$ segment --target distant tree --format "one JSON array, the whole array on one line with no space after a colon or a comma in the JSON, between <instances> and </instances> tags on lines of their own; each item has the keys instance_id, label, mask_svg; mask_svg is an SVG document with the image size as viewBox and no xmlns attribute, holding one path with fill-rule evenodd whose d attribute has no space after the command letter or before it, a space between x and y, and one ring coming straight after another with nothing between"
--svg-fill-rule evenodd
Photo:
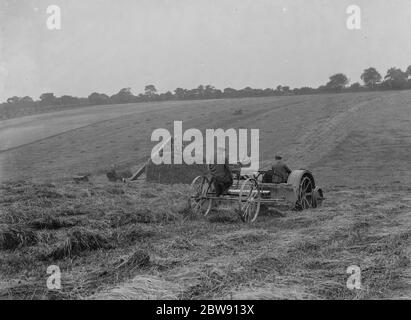
<instances>
[{"instance_id":1,"label":"distant tree","mask_svg":"<svg viewBox=\"0 0 411 320\"><path fill-rule=\"evenodd\" d=\"M224 95L223 94L222 90L218 89L215 88L212 93L214 99L215 98L220 98Z\"/></svg>"},{"instance_id":2,"label":"distant tree","mask_svg":"<svg viewBox=\"0 0 411 320\"><path fill-rule=\"evenodd\" d=\"M408 79L408 88L411 89L411 65L409 66L408 67L406 73L407 73Z\"/></svg>"},{"instance_id":3,"label":"distant tree","mask_svg":"<svg viewBox=\"0 0 411 320\"><path fill-rule=\"evenodd\" d=\"M267 89L264 89L264 96L269 96L273 95L274 92L273 89L269 88L265 88Z\"/></svg>"},{"instance_id":4,"label":"distant tree","mask_svg":"<svg viewBox=\"0 0 411 320\"><path fill-rule=\"evenodd\" d=\"M138 102L148 101L147 100L147 98L145 94L140 93L139 95L135 97L135 101Z\"/></svg>"},{"instance_id":5,"label":"distant tree","mask_svg":"<svg viewBox=\"0 0 411 320\"><path fill-rule=\"evenodd\" d=\"M88 102L93 105L100 105L109 103L110 98L109 97L109 96L105 94L102 94L95 92L88 96Z\"/></svg>"},{"instance_id":6,"label":"distant tree","mask_svg":"<svg viewBox=\"0 0 411 320\"><path fill-rule=\"evenodd\" d=\"M208 98L213 98L215 97L215 93L216 89L214 86L210 85L206 85L204 89L204 92L203 97Z\"/></svg>"},{"instance_id":7,"label":"distant tree","mask_svg":"<svg viewBox=\"0 0 411 320\"><path fill-rule=\"evenodd\" d=\"M324 85L322 85L320 86L316 89L318 92L323 92L327 91L327 87Z\"/></svg>"},{"instance_id":8,"label":"distant tree","mask_svg":"<svg viewBox=\"0 0 411 320\"><path fill-rule=\"evenodd\" d=\"M197 89L190 90L192 93L193 98L204 98L205 94L205 87L203 85L199 85L197 88Z\"/></svg>"},{"instance_id":9,"label":"distant tree","mask_svg":"<svg viewBox=\"0 0 411 320\"><path fill-rule=\"evenodd\" d=\"M353 83L350 87L350 90L355 91L360 91L361 87L361 84L358 82Z\"/></svg>"},{"instance_id":10,"label":"distant tree","mask_svg":"<svg viewBox=\"0 0 411 320\"><path fill-rule=\"evenodd\" d=\"M112 101L115 103L121 103L119 104L125 103L129 103L136 99L135 98L134 96L131 92L131 88L123 88L116 94L111 97Z\"/></svg>"},{"instance_id":11,"label":"distant tree","mask_svg":"<svg viewBox=\"0 0 411 320\"><path fill-rule=\"evenodd\" d=\"M212 99L220 97L222 95L222 91L218 89L211 85L206 85L204 89L203 98L210 99Z\"/></svg>"},{"instance_id":12,"label":"distant tree","mask_svg":"<svg viewBox=\"0 0 411 320\"><path fill-rule=\"evenodd\" d=\"M12 97L11 97L6 100L8 104L15 104L19 102L20 101L20 97L14 96Z\"/></svg>"},{"instance_id":13,"label":"distant tree","mask_svg":"<svg viewBox=\"0 0 411 320\"><path fill-rule=\"evenodd\" d=\"M254 89L248 86L243 89L239 90L238 91L238 96L241 97L252 97L256 95L256 93Z\"/></svg>"},{"instance_id":14,"label":"distant tree","mask_svg":"<svg viewBox=\"0 0 411 320\"><path fill-rule=\"evenodd\" d=\"M187 95L187 91L186 89L178 88L176 89L175 90L175 95L176 99L180 100L185 99Z\"/></svg>"},{"instance_id":15,"label":"distant tree","mask_svg":"<svg viewBox=\"0 0 411 320\"><path fill-rule=\"evenodd\" d=\"M283 92L283 87L280 85L279 84L276 88L275 93L278 94L282 94Z\"/></svg>"},{"instance_id":16,"label":"distant tree","mask_svg":"<svg viewBox=\"0 0 411 320\"><path fill-rule=\"evenodd\" d=\"M380 74L375 68L371 67L369 68L364 70L361 76L361 78L366 86L371 89L375 88L378 83L380 83L382 78Z\"/></svg>"},{"instance_id":17,"label":"distant tree","mask_svg":"<svg viewBox=\"0 0 411 320\"><path fill-rule=\"evenodd\" d=\"M63 95L60 99L60 103L63 105L67 106L71 105L75 105L79 104L79 99L75 97L67 95Z\"/></svg>"},{"instance_id":18,"label":"distant tree","mask_svg":"<svg viewBox=\"0 0 411 320\"><path fill-rule=\"evenodd\" d=\"M154 85L148 85L146 86L145 87L145 94L149 99L153 99L156 95L157 94L157 90Z\"/></svg>"},{"instance_id":19,"label":"distant tree","mask_svg":"<svg viewBox=\"0 0 411 320\"><path fill-rule=\"evenodd\" d=\"M345 74L339 73L331 76L329 81L326 85L326 87L329 91L330 90L338 92L345 88L348 83L348 79Z\"/></svg>"},{"instance_id":20,"label":"distant tree","mask_svg":"<svg viewBox=\"0 0 411 320\"><path fill-rule=\"evenodd\" d=\"M293 89L293 93L296 94L309 94L316 91L315 90L315 89L308 87L304 87L300 88L297 88Z\"/></svg>"},{"instance_id":21,"label":"distant tree","mask_svg":"<svg viewBox=\"0 0 411 320\"><path fill-rule=\"evenodd\" d=\"M54 95L54 93L43 93L40 97L40 101L41 105L46 106L48 106L53 105L57 103L57 99Z\"/></svg>"},{"instance_id":22,"label":"distant tree","mask_svg":"<svg viewBox=\"0 0 411 320\"><path fill-rule=\"evenodd\" d=\"M20 99L21 104L22 103L27 104L34 103L34 101L31 97L27 96L26 96Z\"/></svg>"},{"instance_id":23,"label":"distant tree","mask_svg":"<svg viewBox=\"0 0 411 320\"><path fill-rule=\"evenodd\" d=\"M173 93L169 91L167 91L164 95L165 100L172 100L173 98Z\"/></svg>"},{"instance_id":24,"label":"distant tree","mask_svg":"<svg viewBox=\"0 0 411 320\"><path fill-rule=\"evenodd\" d=\"M290 93L290 87L288 86L283 86L282 89L283 93L287 94Z\"/></svg>"},{"instance_id":25,"label":"distant tree","mask_svg":"<svg viewBox=\"0 0 411 320\"><path fill-rule=\"evenodd\" d=\"M401 69L393 67L388 70L386 75L384 79L384 85L390 89L404 89L407 85L407 80L408 76L407 72L403 72Z\"/></svg>"},{"instance_id":26,"label":"distant tree","mask_svg":"<svg viewBox=\"0 0 411 320\"><path fill-rule=\"evenodd\" d=\"M223 92L224 96L227 97L237 97L238 95L238 93L236 89L230 88L225 88Z\"/></svg>"}]
</instances>

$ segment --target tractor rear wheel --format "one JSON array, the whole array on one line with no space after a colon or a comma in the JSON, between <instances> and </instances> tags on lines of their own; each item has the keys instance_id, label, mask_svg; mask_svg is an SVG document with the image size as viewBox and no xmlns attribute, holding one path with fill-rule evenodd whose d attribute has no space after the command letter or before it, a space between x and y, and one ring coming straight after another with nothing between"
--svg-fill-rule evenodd
<instances>
[{"instance_id":1,"label":"tractor rear wheel","mask_svg":"<svg viewBox=\"0 0 411 320\"><path fill-rule=\"evenodd\" d=\"M315 206L314 201L314 191L315 187L311 179L307 176L303 176L301 180L298 192L297 209L302 210L313 208Z\"/></svg>"}]
</instances>

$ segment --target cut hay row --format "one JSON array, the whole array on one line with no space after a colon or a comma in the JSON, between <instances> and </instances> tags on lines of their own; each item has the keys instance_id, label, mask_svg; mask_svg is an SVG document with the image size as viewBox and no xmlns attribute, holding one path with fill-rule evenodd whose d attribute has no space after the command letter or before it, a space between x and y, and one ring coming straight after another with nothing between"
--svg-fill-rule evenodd
<instances>
[{"instance_id":1,"label":"cut hay row","mask_svg":"<svg viewBox=\"0 0 411 320\"><path fill-rule=\"evenodd\" d=\"M14 203L0 203L0 209L10 217L1 221L2 246L0 250L0 273L8 278L19 279L23 277L34 279L23 285L8 287L7 292L0 292L0 297L60 299L117 297L126 299L136 297L161 297L199 299L227 299L238 296L275 298L362 299L381 297L398 284L398 278L407 262L404 251L411 239L410 234L399 228L396 218L411 207L408 201L398 204L408 190L391 191L387 201L387 190L372 191L362 194L359 190L347 192L331 191L326 206L316 211L290 212L284 217L268 212L251 227L240 222L234 210L227 208L215 210L206 218L194 215L187 211L188 186L176 184L172 186L140 182L135 183L101 184L91 181L84 184L66 182L43 188L42 194L49 194L47 187L63 195L46 204L31 192L32 200L28 200L30 190L39 190L28 183L7 191L7 196L22 196ZM60 292L49 292L45 289L44 278L49 264L58 264L65 273L62 283L64 289ZM346 267L358 263L362 270L364 290L353 292L344 287L347 279ZM170 288L161 295L158 291L164 284ZM151 286L142 278L154 280Z\"/></svg>"},{"instance_id":2,"label":"cut hay row","mask_svg":"<svg viewBox=\"0 0 411 320\"><path fill-rule=\"evenodd\" d=\"M67 237L56 246L49 255L50 258L56 259L60 259L68 257L71 258L85 251L91 251L101 249L107 249L112 248L107 237L100 233L91 231L87 229L83 228L76 228L68 233Z\"/></svg>"},{"instance_id":3,"label":"cut hay row","mask_svg":"<svg viewBox=\"0 0 411 320\"><path fill-rule=\"evenodd\" d=\"M146 229L141 226L132 224L132 225L128 224L124 229L125 230L116 231L113 236L114 240L118 243L129 243L131 244L156 236L154 235L158 234L151 229Z\"/></svg>"},{"instance_id":4,"label":"cut hay row","mask_svg":"<svg viewBox=\"0 0 411 320\"><path fill-rule=\"evenodd\" d=\"M16 225L10 226L12 225L6 225L2 224L0 227L0 250L13 250L19 248L36 244L38 242L38 238L36 234L31 230L26 227Z\"/></svg>"},{"instance_id":5,"label":"cut hay row","mask_svg":"<svg viewBox=\"0 0 411 320\"><path fill-rule=\"evenodd\" d=\"M148 239L156 241L167 236L164 225L171 224L183 219L183 212L186 205L184 186L177 186L170 192L165 186L154 184L147 185L144 189L140 189L139 185L134 183L122 184L96 184L92 181L80 183L70 180L48 185L40 185L30 182L12 183L0 186L1 195L12 198L12 202L4 201L0 203L0 274L13 278L19 278L23 270L44 286L44 275L48 265L54 264L71 269L73 261L80 259L90 266L91 271L86 276L80 272L81 279L66 278L62 280L66 289L59 293L41 290L35 282L13 286L5 292L0 293L2 297L65 299L87 296L97 288L102 290L106 285L114 286L119 279L134 277L137 271L148 266L149 256L136 253L128 256L128 252L136 252L136 247L145 247L149 245ZM100 263L95 264L96 257L108 257L103 269ZM162 196L167 193L171 198ZM116 261L112 266L111 261Z\"/></svg>"},{"instance_id":6,"label":"cut hay row","mask_svg":"<svg viewBox=\"0 0 411 320\"><path fill-rule=\"evenodd\" d=\"M55 217L48 215L47 216L33 220L27 224L33 229L38 230L57 230L63 228L72 227L76 225L77 221L64 219L60 217Z\"/></svg>"}]
</instances>

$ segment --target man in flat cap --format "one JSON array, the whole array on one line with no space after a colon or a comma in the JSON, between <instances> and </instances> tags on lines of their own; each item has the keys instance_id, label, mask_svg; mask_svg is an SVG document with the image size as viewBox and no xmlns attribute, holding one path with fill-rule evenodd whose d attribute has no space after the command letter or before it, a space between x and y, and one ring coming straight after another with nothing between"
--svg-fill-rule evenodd
<instances>
[{"instance_id":1,"label":"man in flat cap","mask_svg":"<svg viewBox=\"0 0 411 320\"><path fill-rule=\"evenodd\" d=\"M282 161L282 157L278 155L276 156L275 157L275 161L272 166L272 174L273 174L272 178L272 182L276 184L285 183L287 183L289 175L292 172L288 166Z\"/></svg>"}]
</instances>

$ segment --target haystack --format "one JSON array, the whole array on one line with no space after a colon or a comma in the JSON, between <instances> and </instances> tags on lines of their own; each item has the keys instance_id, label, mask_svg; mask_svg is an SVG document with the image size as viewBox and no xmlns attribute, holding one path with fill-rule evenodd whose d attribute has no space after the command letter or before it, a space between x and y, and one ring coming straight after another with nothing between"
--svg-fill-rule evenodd
<instances>
[{"instance_id":1,"label":"haystack","mask_svg":"<svg viewBox=\"0 0 411 320\"><path fill-rule=\"evenodd\" d=\"M151 158L147 163L145 167L146 180L150 182L154 182L168 184L177 184L175 183L189 184L193 181L196 176L207 174L207 164L194 164L190 165L184 164L154 164Z\"/></svg>"}]
</instances>

